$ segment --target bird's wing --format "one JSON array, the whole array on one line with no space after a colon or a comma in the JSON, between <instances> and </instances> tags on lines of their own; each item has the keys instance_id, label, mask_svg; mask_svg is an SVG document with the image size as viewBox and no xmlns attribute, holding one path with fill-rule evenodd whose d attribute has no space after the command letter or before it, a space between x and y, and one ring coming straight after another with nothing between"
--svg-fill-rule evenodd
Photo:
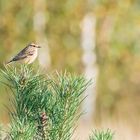
<instances>
[{"instance_id":1,"label":"bird's wing","mask_svg":"<svg viewBox=\"0 0 140 140\"><path fill-rule=\"evenodd\" d=\"M12 63L10 62L15 61L23 59L27 57L28 56L22 56L16 55L15 57L10 60L10 61L5 64L7 64Z\"/></svg>"},{"instance_id":2,"label":"bird's wing","mask_svg":"<svg viewBox=\"0 0 140 140\"><path fill-rule=\"evenodd\" d=\"M16 55L12 60L13 61L15 61L23 59L27 57L27 52L28 48L27 47L25 48Z\"/></svg>"},{"instance_id":3,"label":"bird's wing","mask_svg":"<svg viewBox=\"0 0 140 140\"><path fill-rule=\"evenodd\" d=\"M28 57L29 56L33 55L34 54L34 50L29 51L28 45L26 48L25 48L15 56L12 60L13 61L15 61L23 59Z\"/></svg>"}]
</instances>

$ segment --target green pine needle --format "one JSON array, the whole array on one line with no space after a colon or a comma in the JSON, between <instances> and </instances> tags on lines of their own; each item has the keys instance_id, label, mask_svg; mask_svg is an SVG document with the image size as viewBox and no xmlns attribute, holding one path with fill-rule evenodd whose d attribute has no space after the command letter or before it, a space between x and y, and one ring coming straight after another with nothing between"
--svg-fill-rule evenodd
<instances>
[{"instance_id":1,"label":"green pine needle","mask_svg":"<svg viewBox=\"0 0 140 140\"><path fill-rule=\"evenodd\" d=\"M111 132L112 131L108 129L105 131L101 130L103 131L99 131L95 130L91 136L90 135L89 140L113 140L113 135L115 135Z\"/></svg>"},{"instance_id":2,"label":"green pine needle","mask_svg":"<svg viewBox=\"0 0 140 140\"><path fill-rule=\"evenodd\" d=\"M76 122L80 115L80 111L78 114L78 109L80 105L84 98L82 93L86 90L90 83L90 81L86 81L83 77L70 74L66 72L63 74L59 74L58 72L54 75L48 76L44 75L34 72L34 70L28 66L25 65L18 68L11 67L7 67L1 71L2 75L5 79L5 81L1 81L7 86L11 89L12 93L11 106L12 108L10 112L11 120L11 125L9 134L12 140L18 139L23 140L30 140L34 139L41 140L70 140L74 132Z\"/></svg>"}]
</instances>

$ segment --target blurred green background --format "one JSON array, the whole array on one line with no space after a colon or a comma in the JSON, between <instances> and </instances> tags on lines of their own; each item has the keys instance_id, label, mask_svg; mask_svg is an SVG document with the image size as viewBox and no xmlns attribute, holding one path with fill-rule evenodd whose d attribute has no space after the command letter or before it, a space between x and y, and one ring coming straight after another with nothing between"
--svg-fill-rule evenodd
<instances>
[{"instance_id":1,"label":"blurred green background","mask_svg":"<svg viewBox=\"0 0 140 140\"><path fill-rule=\"evenodd\" d=\"M81 23L86 15L89 13L96 19L95 40L95 48L94 52L97 58L96 63L96 67L98 68L97 87L96 105L95 112L93 116L93 121L99 125L104 122L108 121L112 124L119 122L124 122L125 125L130 127L131 132L137 132L140 128L140 120L139 122L140 114L140 38L140 0L54 0L26 0L22 1L16 0L8 1L10 0L0 0L0 67L3 68L3 63L7 61L15 54L29 43L33 41L40 43L45 37L47 40L47 51L49 65L47 68L46 72L51 72L55 70L61 71L66 69L71 72L81 74L84 72L85 66L83 63L82 57L84 52L81 46L82 42L81 38L82 30ZM0 119L2 123L8 123L9 119L8 113L5 109L4 105L9 103L7 91L1 83L0 88ZM42 23L38 23L38 18L38 14L42 19ZM39 65L38 60L34 64ZM39 31L37 28L39 25Z\"/></svg>"}]
</instances>

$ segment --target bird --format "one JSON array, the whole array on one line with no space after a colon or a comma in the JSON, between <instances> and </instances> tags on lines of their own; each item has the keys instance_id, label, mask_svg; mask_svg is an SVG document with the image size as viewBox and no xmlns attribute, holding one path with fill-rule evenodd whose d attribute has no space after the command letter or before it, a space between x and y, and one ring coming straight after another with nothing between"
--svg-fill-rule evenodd
<instances>
[{"instance_id":1,"label":"bird","mask_svg":"<svg viewBox=\"0 0 140 140\"><path fill-rule=\"evenodd\" d=\"M34 62L38 55L38 49L42 47L38 45L33 43L31 43L28 45L15 56L9 61L5 64L9 64L13 62L18 62L22 64L30 64Z\"/></svg>"}]
</instances>

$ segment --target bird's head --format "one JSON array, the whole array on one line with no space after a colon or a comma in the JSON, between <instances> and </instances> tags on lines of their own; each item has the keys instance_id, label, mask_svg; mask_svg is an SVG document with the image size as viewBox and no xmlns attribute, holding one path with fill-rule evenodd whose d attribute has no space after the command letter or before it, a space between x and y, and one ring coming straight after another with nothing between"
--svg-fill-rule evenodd
<instances>
[{"instance_id":1,"label":"bird's head","mask_svg":"<svg viewBox=\"0 0 140 140\"><path fill-rule=\"evenodd\" d=\"M42 47L36 44L32 43L28 45L35 48L40 48Z\"/></svg>"}]
</instances>

